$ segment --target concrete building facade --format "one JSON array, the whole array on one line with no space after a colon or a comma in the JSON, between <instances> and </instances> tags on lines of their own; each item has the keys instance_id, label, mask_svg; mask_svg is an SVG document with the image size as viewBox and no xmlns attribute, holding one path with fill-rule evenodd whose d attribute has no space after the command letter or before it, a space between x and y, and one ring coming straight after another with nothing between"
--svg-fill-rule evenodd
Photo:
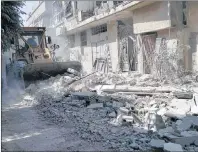
<instances>
[{"instance_id":1,"label":"concrete building facade","mask_svg":"<svg viewBox=\"0 0 198 152\"><path fill-rule=\"evenodd\" d=\"M142 73L152 73L152 66L149 67L148 58L153 59L148 55L162 47L163 42L167 44L163 46L166 47L167 52L173 52L177 50L181 50L179 56L181 60L180 64L188 71L196 71L198 67L198 55L197 51L198 39L198 28L196 24L198 20L198 18L196 18L198 2L184 2L152 1L59 1L52 4L53 12L51 18L52 21L50 25L55 29L55 35L61 38L65 44L64 49L68 60L76 60L81 62L86 72L90 73L93 69L105 72L111 71L115 72L120 71L138 71Z\"/></svg>"}]
</instances>

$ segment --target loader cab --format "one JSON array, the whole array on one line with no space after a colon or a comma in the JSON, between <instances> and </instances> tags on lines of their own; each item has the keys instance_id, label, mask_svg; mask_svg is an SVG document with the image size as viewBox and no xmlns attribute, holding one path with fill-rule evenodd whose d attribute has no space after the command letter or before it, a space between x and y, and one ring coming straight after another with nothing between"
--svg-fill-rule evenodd
<instances>
[{"instance_id":1,"label":"loader cab","mask_svg":"<svg viewBox=\"0 0 198 152\"><path fill-rule=\"evenodd\" d=\"M45 27L24 27L23 30L23 32L19 34L19 40L18 38L19 47L20 47L19 49L21 53L17 54L21 57L19 58L25 58L29 61L27 62L30 63L52 62L52 61L47 44L51 44L52 40L51 41L51 37L47 36L46 38L45 33Z\"/></svg>"}]
</instances>

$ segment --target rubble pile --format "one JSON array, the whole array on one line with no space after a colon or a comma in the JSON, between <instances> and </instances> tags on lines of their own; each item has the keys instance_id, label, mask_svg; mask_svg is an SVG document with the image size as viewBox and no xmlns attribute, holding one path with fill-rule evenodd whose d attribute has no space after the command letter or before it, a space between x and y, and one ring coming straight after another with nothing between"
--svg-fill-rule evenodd
<instances>
[{"instance_id":1,"label":"rubble pile","mask_svg":"<svg viewBox=\"0 0 198 152\"><path fill-rule=\"evenodd\" d=\"M103 75L96 73L87 78L77 82L73 82L79 77L74 77L74 75L66 76L59 76L42 81L28 87L26 91L34 97L34 99L37 103L36 108L43 117L52 121L59 125L72 124L79 131L75 132L82 138L90 142L101 142L107 150L145 150L156 149L168 151L198 151L198 95L191 90L189 91L181 89L164 89L160 87L161 83L150 75L130 74L132 76L125 76L113 74ZM101 84L106 84L110 85L115 84L128 84L132 85L132 81L134 86L141 86L140 91L145 94L137 94L137 90L132 89L134 93L128 92L128 94L124 93L118 89L112 93L106 92L100 87L92 87ZM159 94L150 94L157 91L159 91ZM148 89L149 85L153 87ZM130 89L130 88L126 88L122 90ZM144 92L150 93L149 95Z\"/></svg>"}]
</instances>

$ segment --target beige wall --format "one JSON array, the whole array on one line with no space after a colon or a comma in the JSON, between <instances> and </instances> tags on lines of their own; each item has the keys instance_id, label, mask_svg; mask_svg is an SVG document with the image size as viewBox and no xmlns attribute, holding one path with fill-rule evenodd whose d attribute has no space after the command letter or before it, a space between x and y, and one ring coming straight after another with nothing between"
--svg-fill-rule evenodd
<instances>
[{"instance_id":1,"label":"beige wall","mask_svg":"<svg viewBox=\"0 0 198 152\"><path fill-rule=\"evenodd\" d=\"M118 53L119 55L118 50L118 37L117 22L115 21L110 22L107 26L108 36L109 47L111 55L112 69L114 72L118 70Z\"/></svg>"},{"instance_id":2,"label":"beige wall","mask_svg":"<svg viewBox=\"0 0 198 152\"><path fill-rule=\"evenodd\" d=\"M73 57L73 58L74 59L70 58L72 60L77 60L82 62L83 68L85 72L90 73L92 72L93 65L92 56L93 50L96 49L96 45L98 47L100 47L100 45L104 45L103 49L107 43L108 43L111 56L112 65L113 71L115 71L117 70L118 62L118 49L117 30L117 23L118 22L114 21L107 24L107 32L101 33L96 35L92 35L91 33L91 29L86 30L87 32L87 46L81 47L80 37L80 33L76 33L75 36L75 47L69 49L70 51L70 57L74 56ZM76 59L75 58L76 55Z\"/></svg>"},{"instance_id":3,"label":"beige wall","mask_svg":"<svg viewBox=\"0 0 198 152\"><path fill-rule=\"evenodd\" d=\"M198 8L197 10L198 6L198 2L196 1L192 1L190 2L191 1L187 2L188 4L188 9L187 18L188 16L187 25L187 29L189 33L189 44L191 48L189 53L192 57L192 62L193 68L192 66L193 71L198 71Z\"/></svg>"},{"instance_id":4,"label":"beige wall","mask_svg":"<svg viewBox=\"0 0 198 152\"><path fill-rule=\"evenodd\" d=\"M168 13L169 11L168 6L168 2L166 1L162 2L157 2L144 7L138 9L133 11L134 32L136 34L148 32L156 31L167 28L171 26L171 22L170 22Z\"/></svg>"}]
</instances>

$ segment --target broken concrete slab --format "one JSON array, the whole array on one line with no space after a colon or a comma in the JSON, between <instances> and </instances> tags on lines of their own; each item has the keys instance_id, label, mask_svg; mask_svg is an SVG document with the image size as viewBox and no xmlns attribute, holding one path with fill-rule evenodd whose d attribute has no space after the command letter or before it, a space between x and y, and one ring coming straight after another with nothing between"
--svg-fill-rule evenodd
<instances>
[{"instance_id":1,"label":"broken concrete slab","mask_svg":"<svg viewBox=\"0 0 198 152\"><path fill-rule=\"evenodd\" d=\"M192 125L192 122L189 120L185 120L187 121L182 121L182 123L177 126L177 129L180 131L185 131L190 129Z\"/></svg>"},{"instance_id":2,"label":"broken concrete slab","mask_svg":"<svg viewBox=\"0 0 198 152\"><path fill-rule=\"evenodd\" d=\"M185 137L187 137L198 136L198 132L196 131L185 131L181 132L181 135Z\"/></svg>"},{"instance_id":3,"label":"broken concrete slab","mask_svg":"<svg viewBox=\"0 0 198 152\"><path fill-rule=\"evenodd\" d=\"M158 132L158 134L161 136L159 137L163 137L165 133L174 133L174 131L172 127L167 127L163 129L160 129Z\"/></svg>"},{"instance_id":4,"label":"broken concrete slab","mask_svg":"<svg viewBox=\"0 0 198 152\"><path fill-rule=\"evenodd\" d=\"M188 146L194 143L198 138L198 136L194 136L190 137L177 137L170 140L173 142L179 144L183 146Z\"/></svg>"},{"instance_id":5,"label":"broken concrete slab","mask_svg":"<svg viewBox=\"0 0 198 152\"><path fill-rule=\"evenodd\" d=\"M109 114L108 116L110 117L114 117L113 118L117 116L115 112L114 111L110 113Z\"/></svg>"},{"instance_id":6,"label":"broken concrete slab","mask_svg":"<svg viewBox=\"0 0 198 152\"><path fill-rule=\"evenodd\" d=\"M184 92L180 91L182 92L176 91L178 92L173 92L173 95L179 99L192 99L193 97L193 93L191 92Z\"/></svg>"},{"instance_id":7,"label":"broken concrete slab","mask_svg":"<svg viewBox=\"0 0 198 152\"><path fill-rule=\"evenodd\" d=\"M111 124L117 126L121 125L123 120L121 113L120 115L116 116L118 117L109 122Z\"/></svg>"},{"instance_id":8,"label":"broken concrete slab","mask_svg":"<svg viewBox=\"0 0 198 152\"><path fill-rule=\"evenodd\" d=\"M115 108L119 108L124 106L124 104L120 102L114 101L113 102L113 107Z\"/></svg>"},{"instance_id":9,"label":"broken concrete slab","mask_svg":"<svg viewBox=\"0 0 198 152\"><path fill-rule=\"evenodd\" d=\"M178 144L170 143L165 143L164 145L164 149L163 147L164 151L169 152L183 152L182 146Z\"/></svg>"},{"instance_id":10,"label":"broken concrete slab","mask_svg":"<svg viewBox=\"0 0 198 152\"><path fill-rule=\"evenodd\" d=\"M156 148L163 148L165 141L164 140L152 139L150 142L151 147Z\"/></svg>"},{"instance_id":11,"label":"broken concrete slab","mask_svg":"<svg viewBox=\"0 0 198 152\"><path fill-rule=\"evenodd\" d=\"M194 142L195 145L198 146L198 137Z\"/></svg>"},{"instance_id":12,"label":"broken concrete slab","mask_svg":"<svg viewBox=\"0 0 198 152\"><path fill-rule=\"evenodd\" d=\"M181 124L183 122L181 120L177 120L175 124L177 125L177 126Z\"/></svg>"},{"instance_id":13,"label":"broken concrete slab","mask_svg":"<svg viewBox=\"0 0 198 152\"><path fill-rule=\"evenodd\" d=\"M182 122L179 126L178 124L178 127L177 127L179 131L186 131L190 129L192 127L190 126L198 127L198 117L196 116L185 116L187 117L183 118Z\"/></svg>"},{"instance_id":14,"label":"broken concrete slab","mask_svg":"<svg viewBox=\"0 0 198 152\"><path fill-rule=\"evenodd\" d=\"M87 107L87 108L92 109L103 108L103 103L95 103L91 104L88 106Z\"/></svg>"},{"instance_id":15,"label":"broken concrete slab","mask_svg":"<svg viewBox=\"0 0 198 152\"><path fill-rule=\"evenodd\" d=\"M171 102L170 106L174 108L175 110L175 108L180 110L184 112L185 113L189 112L190 110L190 105L189 100L185 99L173 99Z\"/></svg>"},{"instance_id":16,"label":"broken concrete slab","mask_svg":"<svg viewBox=\"0 0 198 152\"><path fill-rule=\"evenodd\" d=\"M127 122L133 122L134 120L135 119L131 116L129 116L123 115L122 118L124 120Z\"/></svg>"},{"instance_id":17,"label":"broken concrete slab","mask_svg":"<svg viewBox=\"0 0 198 152\"><path fill-rule=\"evenodd\" d=\"M157 112L158 115L163 116L164 116L167 111L167 110L164 106L164 108L159 109Z\"/></svg>"},{"instance_id":18,"label":"broken concrete slab","mask_svg":"<svg viewBox=\"0 0 198 152\"><path fill-rule=\"evenodd\" d=\"M124 114L128 114L130 110L125 107L121 107L120 106L119 111Z\"/></svg>"},{"instance_id":19,"label":"broken concrete slab","mask_svg":"<svg viewBox=\"0 0 198 152\"><path fill-rule=\"evenodd\" d=\"M181 119L185 117L186 116L186 112L178 110L171 110L173 109L169 110L164 114L167 118L168 117L177 119Z\"/></svg>"}]
</instances>

